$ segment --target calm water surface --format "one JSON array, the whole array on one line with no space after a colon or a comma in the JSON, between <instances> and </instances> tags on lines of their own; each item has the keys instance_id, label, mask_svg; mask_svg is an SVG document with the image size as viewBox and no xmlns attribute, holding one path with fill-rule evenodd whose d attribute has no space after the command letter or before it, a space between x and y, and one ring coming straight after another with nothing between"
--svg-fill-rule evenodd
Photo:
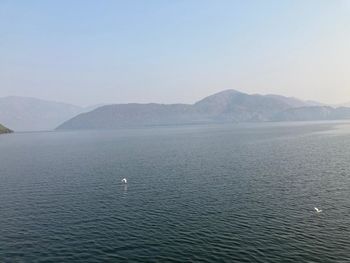
<instances>
[{"instance_id":1,"label":"calm water surface","mask_svg":"<svg viewBox=\"0 0 350 263\"><path fill-rule=\"evenodd\" d=\"M112 131L95 131L22 133L0 136L0 262L283 262L350 262L350 124L315 123L311 124L268 124L167 127ZM319 214L314 213L315 205L324 211ZM128 186L120 184L123 177L128 179Z\"/></svg>"}]
</instances>

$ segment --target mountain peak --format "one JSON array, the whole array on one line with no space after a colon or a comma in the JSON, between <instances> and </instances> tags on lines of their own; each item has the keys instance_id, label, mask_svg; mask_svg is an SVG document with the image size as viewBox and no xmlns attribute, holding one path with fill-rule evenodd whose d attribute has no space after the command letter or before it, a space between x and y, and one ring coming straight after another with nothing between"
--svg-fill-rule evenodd
<instances>
[{"instance_id":1,"label":"mountain peak","mask_svg":"<svg viewBox=\"0 0 350 263\"><path fill-rule=\"evenodd\" d=\"M211 95L206 97L199 101L194 104L200 104L206 102L206 103L210 101L214 102L224 102L224 100L229 100L233 97L239 95L248 95L246 94L233 89L228 89Z\"/></svg>"},{"instance_id":2,"label":"mountain peak","mask_svg":"<svg viewBox=\"0 0 350 263\"><path fill-rule=\"evenodd\" d=\"M229 95L242 94L246 94L244 93L234 89L227 89L213 94L210 96L223 95Z\"/></svg>"}]
</instances>

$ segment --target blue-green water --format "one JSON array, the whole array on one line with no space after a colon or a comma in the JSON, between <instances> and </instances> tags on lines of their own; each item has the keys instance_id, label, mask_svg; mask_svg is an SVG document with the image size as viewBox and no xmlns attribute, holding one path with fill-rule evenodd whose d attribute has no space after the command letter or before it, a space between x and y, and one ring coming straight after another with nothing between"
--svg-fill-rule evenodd
<instances>
[{"instance_id":1,"label":"blue-green water","mask_svg":"<svg viewBox=\"0 0 350 263\"><path fill-rule=\"evenodd\" d=\"M0 262L238 262L350 262L350 125L317 123L313 124L273 124L167 127L112 131L99 131L23 133L0 136ZM128 180L127 187L120 182L125 176ZM324 211L318 214L314 210L315 206Z\"/></svg>"}]
</instances>

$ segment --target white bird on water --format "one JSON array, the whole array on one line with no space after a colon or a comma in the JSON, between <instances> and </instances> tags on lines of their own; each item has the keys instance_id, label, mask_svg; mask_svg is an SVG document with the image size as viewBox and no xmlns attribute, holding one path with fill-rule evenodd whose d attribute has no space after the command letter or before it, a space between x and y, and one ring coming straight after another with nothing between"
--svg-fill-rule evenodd
<instances>
[{"instance_id":1,"label":"white bird on water","mask_svg":"<svg viewBox=\"0 0 350 263\"><path fill-rule=\"evenodd\" d=\"M127 179L125 178L124 177L121 181L125 184L127 184Z\"/></svg>"},{"instance_id":2,"label":"white bird on water","mask_svg":"<svg viewBox=\"0 0 350 263\"><path fill-rule=\"evenodd\" d=\"M321 213L323 211L321 210L316 207L314 208L317 213Z\"/></svg>"}]
</instances>

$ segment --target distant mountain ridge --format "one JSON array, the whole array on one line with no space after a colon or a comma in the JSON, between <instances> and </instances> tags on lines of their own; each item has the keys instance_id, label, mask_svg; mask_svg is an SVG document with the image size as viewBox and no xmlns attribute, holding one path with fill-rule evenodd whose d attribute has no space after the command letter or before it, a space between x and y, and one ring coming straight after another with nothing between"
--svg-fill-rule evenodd
<instances>
[{"instance_id":1,"label":"distant mountain ridge","mask_svg":"<svg viewBox=\"0 0 350 263\"><path fill-rule=\"evenodd\" d=\"M294 108L288 109L279 113L274 116L273 121L311 121L332 120L345 120L350 119L350 108L346 107L341 107L335 108L328 106L314 106L310 107L304 107Z\"/></svg>"},{"instance_id":2,"label":"distant mountain ridge","mask_svg":"<svg viewBox=\"0 0 350 263\"><path fill-rule=\"evenodd\" d=\"M195 111L208 116L212 119L223 121L267 121L278 111L284 110L289 108L303 106L308 106L309 104L303 101L294 98L290 98L277 95L265 95L253 94L251 95L234 90L226 90L207 97L201 100L193 105Z\"/></svg>"},{"instance_id":3,"label":"distant mountain ridge","mask_svg":"<svg viewBox=\"0 0 350 263\"><path fill-rule=\"evenodd\" d=\"M92 111L80 114L65 122L56 128L59 130L82 129L114 129L128 127L163 125L192 124L196 123L243 122L254 122L271 121L318 120L343 118L350 119L350 109L346 108L332 109L334 108L324 106L320 103L300 100L295 98L286 97L277 95L265 95L253 94L251 95L234 90L226 90L207 97L193 104L158 104L154 103L146 104L140 104L134 103L109 105L100 107Z\"/></svg>"},{"instance_id":4,"label":"distant mountain ridge","mask_svg":"<svg viewBox=\"0 0 350 263\"><path fill-rule=\"evenodd\" d=\"M35 98L14 96L0 98L0 122L16 131L29 131L52 130L56 128L61 123L77 115L91 109L88 109L70 104L44 100Z\"/></svg>"}]
</instances>

